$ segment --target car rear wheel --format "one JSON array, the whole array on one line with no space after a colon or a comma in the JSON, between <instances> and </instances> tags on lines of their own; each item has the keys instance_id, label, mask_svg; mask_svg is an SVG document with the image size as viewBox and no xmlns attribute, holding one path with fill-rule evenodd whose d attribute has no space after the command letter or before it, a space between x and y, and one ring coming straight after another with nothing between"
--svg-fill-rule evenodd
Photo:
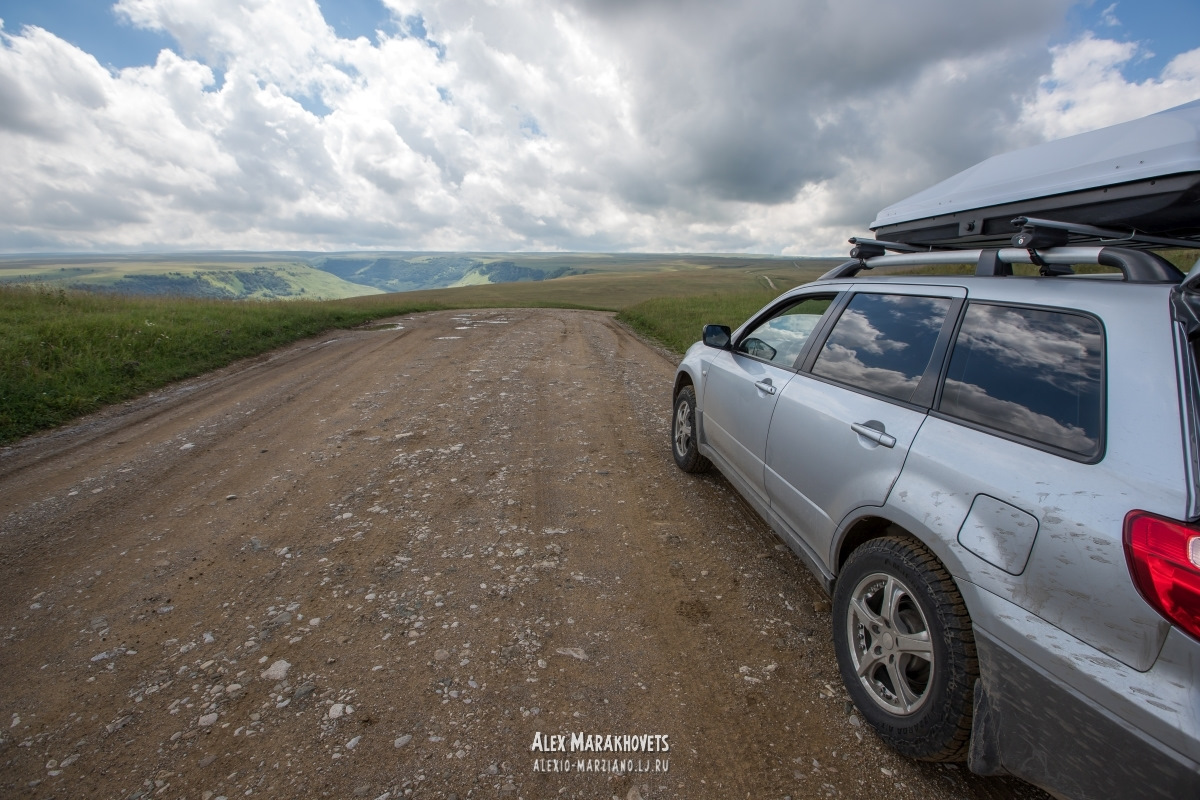
<instances>
[{"instance_id":1,"label":"car rear wheel","mask_svg":"<svg viewBox=\"0 0 1200 800\"><path fill-rule=\"evenodd\" d=\"M702 473L710 470L711 462L699 453L696 435L696 401L694 389L689 385L680 389L675 399L671 434L674 459L679 468L688 473Z\"/></svg>"},{"instance_id":2,"label":"car rear wheel","mask_svg":"<svg viewBox=\"0 0 1200 800\"><path fill-rule=\"evenodd\" d=\"M906 756L929 761L958 761L966 759L971 728L974 683L978 676L978 664L970 619L962 597L946 569L925 546L909 538L888 537L870 541L853 552L839 576L833 600L835 650L844 682L859 711L887 744Z\"/></svg>"}]
</instances>

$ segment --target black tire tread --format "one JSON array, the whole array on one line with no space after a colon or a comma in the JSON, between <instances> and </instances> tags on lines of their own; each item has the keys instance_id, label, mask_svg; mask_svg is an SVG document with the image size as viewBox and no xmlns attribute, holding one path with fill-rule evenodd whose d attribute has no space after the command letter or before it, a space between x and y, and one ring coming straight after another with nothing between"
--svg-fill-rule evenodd
<instances>
[{"instance_id":1,"label":"black tire tread","mask_svg":"<svg viewBox=\"0 0 1200 800\"><path fill-rule=\"evenodd\" d=\"M908 536L891 535L866 542L851 555L842 571L843 578L855 562L872 555L905 563L920 577L936 604L936 619L949 650L952 662L961 658L962 665L950 673L960 678L949 685L944 705L950 713L945 721L922 736L890 731L871 719L866 709L860 709L887 743L900 752L923 761L938 762L961 762L967 759L973 720L974 685L979 673L978 658L971 620L963 598L948 570L924 544ZM852 685L843 668L843 678L848 688ZM835 625L843 624L840 618L835 617Z\"/></svg>"},{"instance_id":2,"label":"black tire tread","mask_svg":"<svg viewBox=\"0 0 1200 800\"><path fill-rule=\"evenodd\" d=\"M700 453L695 443L698 430L696 419L696 401L695 392L692 386L689 384L682 387L676 395L672 407L670 431L670 443L672 454L677 465L682 471L693 474L701 474L709 471L712 466L711 462ZM674 440L676 416L681 399L690 403L693 434L693 444L688 453L683 457L676 451Z\"/></svg>"}]
</instances>

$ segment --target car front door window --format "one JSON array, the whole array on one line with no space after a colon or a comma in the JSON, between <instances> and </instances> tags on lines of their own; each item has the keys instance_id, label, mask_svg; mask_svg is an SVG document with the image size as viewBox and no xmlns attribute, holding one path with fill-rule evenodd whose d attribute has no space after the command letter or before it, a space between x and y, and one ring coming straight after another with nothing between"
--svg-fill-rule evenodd
<instances>
[{"instance_id":1,"label":"car front door window","mask_svg":"<svg viewBox=\"0 0 1200 800\"><path fill-rule=\"evenodd\" d=\"M741 339L736 351L790 370L793 367L805 344L831 303L831 298L809 298L784 309L757 326Z\"/></svg>"},{"instance_id":2,"label":"car front door window","mask_svg":"<svg viewBox=\"0 0 1200 800\"><path fill-rule=\"evenodd\" d=\"M745 335L740 336L733 350L712 350L706 369L702 400L704 436L727 475L732 473L744 481L747 490L761 495L763 491L763 451L766 445L767 431L779 394L793 377L795 364L809 338L833 299L833 294L817 298L808 298L769 313L767 319L754 325Z\"/></svg>"}]
</instances>

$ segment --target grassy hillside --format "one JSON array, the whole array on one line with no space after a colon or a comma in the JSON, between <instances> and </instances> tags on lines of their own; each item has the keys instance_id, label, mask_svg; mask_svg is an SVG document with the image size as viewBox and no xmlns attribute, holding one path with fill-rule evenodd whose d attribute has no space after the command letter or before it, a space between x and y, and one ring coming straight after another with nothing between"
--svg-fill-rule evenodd
<instances>
[{"instance_id":1,"label":"grassy hillside","mask_svg":"<svg viewBox=\"0 0 1200 800\"><path fill-rule=\"evenodd\" d=\"M490 284L545 282L569 276L600 275L637 275L704 270L735 272L747 269L811 271L812 261L753 256L673 256L626 254L586 254L392 253L360 252L325 254L303 253L209 253L154 255L0 257L0 284L35 284L52 288L81 289L143 295L243 299L280 299L284 298L333 299L383 293Z\"/></svg>"},{"instance_id":2,"label":"grassy hillside","mask_svg":"<svg viewBox=\"0 0 1200 800\"><path fill-rule=\"evenodd\" d=\"M382 293L382 289L353 283L303 262L245 256L200 255L176 257L116 257L0 258L0 285L27 284L56 289L82 289L120 294L156 296L182 296L218 299L284 299L288 298L335 299Z\"/></svg>"},{"instance_id":3,"label":"grassy hillside","mask_svg":"<svg viewBox=\"0 0 1200 800\"><path fill-rule=\"evenodd\" d=\"M705 256L674 260L657 257L657 262L648 257L643 262L602 263L592 272L537 282L487 284L405 293L411 299L457 307L534 307L545 306L591 308L616 311L655 298L751 292L763 292L774 295L815 278L844 259L793 260L761 258L721 259L722 263L716 267ZM364 304L388 302L383 298L362 298Z\"/></svg>"}]
</instances>

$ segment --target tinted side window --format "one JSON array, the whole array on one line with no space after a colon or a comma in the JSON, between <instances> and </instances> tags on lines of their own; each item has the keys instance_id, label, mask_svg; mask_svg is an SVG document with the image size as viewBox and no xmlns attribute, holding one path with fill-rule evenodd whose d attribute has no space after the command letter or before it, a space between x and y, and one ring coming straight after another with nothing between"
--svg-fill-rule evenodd
<instances>
[{"instance_id":1,"label":"tinted side window","mask_svg":"<svg viewBox=\"0 0 1200 800\"><path fill-rule=\"evenodd\" d=\"M738 344L737 351L750 355L786 368L791 368L798 357L805 343L830 305L832 298L809 298L785 308L749 332Z\"/></svg>"},{"instance_id":2,"label":"tinted side window","mask_svg":"<svg viewBox=\"0 0 1200 800\"><path fill-rule=\"evenodd\" d=\"M1098 319L1074 313L973 303L968 308L954 348L939 410L973 423L1089 457L1099 455L1103 407L1103 332Z\"/></svg>"},{"instance_id":3,"label":"tinted side window","mask_svg":"<svg viewBox=\"0 0 1200 800\"><path fill-rule=\"evenodd\" d=\"M911 400L928 366L951 301L946 298L860 293L854 296L834 327L813 367L812 373L903 401Z\"/></svg>"}]
</instances>

